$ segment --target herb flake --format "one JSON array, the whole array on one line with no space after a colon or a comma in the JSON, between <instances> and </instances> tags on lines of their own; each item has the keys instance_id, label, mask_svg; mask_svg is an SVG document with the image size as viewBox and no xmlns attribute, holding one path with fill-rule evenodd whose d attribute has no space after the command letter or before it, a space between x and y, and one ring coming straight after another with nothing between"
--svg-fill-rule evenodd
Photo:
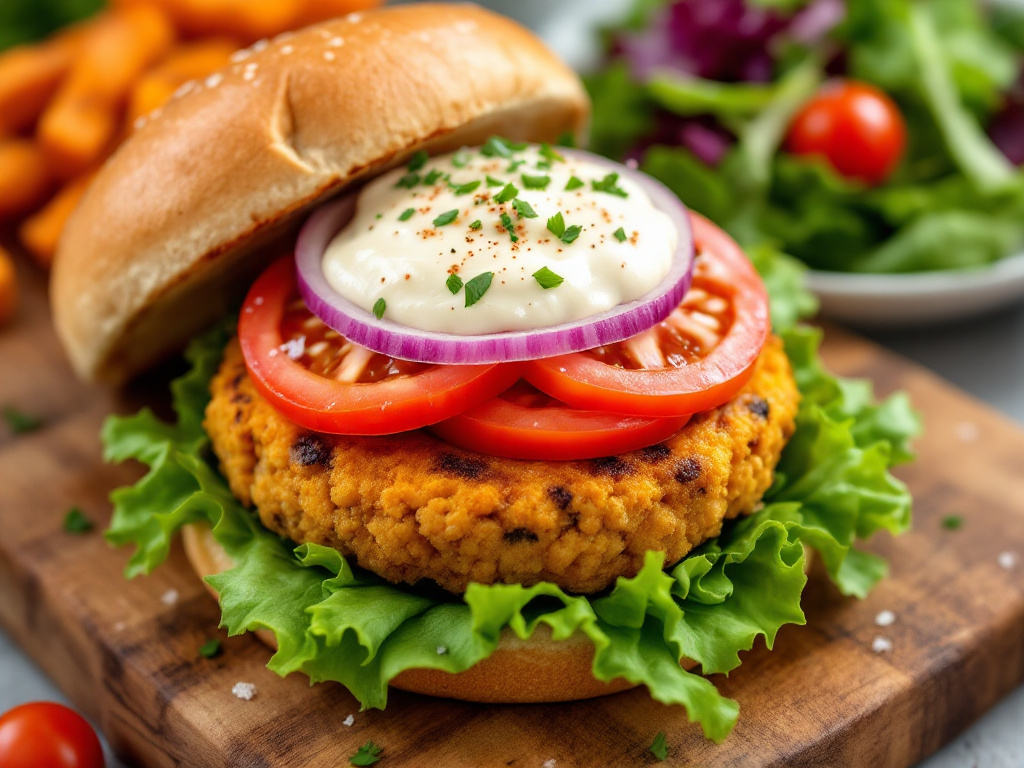
<instances>
[{"instance_id":1,"label":"herb flake","mask_svg":"<svg viewBox=\"0 0 1024 768\"><path fill-rule=\"evenodd\" d=\"M420 175L414 172L410 172L403 175L398 181L395 186L401 188L411 189L420 183Z\"/></svg>"},{"instance_id":2,"label":"herb flake","mask_svg":"<svg viewBox=\"0 0 1024 768\"><path fill-rule=\"evenodd\" d=\"M948 515L942 519L942 527L947 530L953 531L954 530L958 530L963 527L964 521L962 517L958 515Z\"/></svg>"},{"instance_id":3,"label":"herb flake","mask_svg":"<svg viewBox=\"0 0 1024 768\"><path fill-rule=\"evenodd\" d=\"M566 228L560 238L563 243L570 244L576 240L583 230L582 226L577 225L573 225Z\"/></svg>"},{"instance_id":4,"label":"herb flake","mask_svg":"<svg viewBox=\"0 0 1024 768\"><path fill-rule=\"evenodd\" d=\"M204 643L198 650L199 655L205 658L213 658L220 655L222 651L221 641L216 638L211 638Z\"/></svg>"},{"instance_id":5,"label":"herb flake","mask_svg":"<svg viewBox=\"0 0 1024 768\"><path fill-rule=\"evenodd\" d=\"M408 171L412 172L416 172L422 169L429 159L429 156L427 152L423 150L418 150L411 158L407 166Z\"/></svg>"},{"instance_id":6,"label":"herb flake","mask_svg":"<svg viewBox=\"0 0 1024 768\"><path fill-rule=\"evenodd\" d=\"M580 188L584 186L584 182L576 176L571 176L567 183L566 182L565 191L572 191Z\"/></svg>"},{"instance_id":7,"label":"herb flake","mask_svg":"<svg viewBox=\"0 0 1024 768\"><path fill-rule=\"evenodd\" d=\"M66 512L62 525L65 532L76 534L82 534L91 531L95 526L93 522L86 517L79 507L73 507Z\"/></svg>"},{"instance_id":8,"label":"herb flake","mask_svg":"<svg viewBox=\"0 0 1024 768\"><path fill-rule=\"evenodd\" d=\"M487 157L495 157L510 158L514 151L518 151L525 148L526 144L516 144L497 136L491 136L485 143L481 149L481 154Z\"/></svg>"},{"instance_id":9,"label":"herb flake","mask_svg":"<svg viewBox=\"0 0 1024 768\"><path fill-rule=\"evenodd\" d=\"M555 273L545 266L532 275L541 287L546 290L557 287L564 282L564 278Z\"/></svg>"},{"instance_id":10,"label":"herb flake","mask_svg":"<svg viewBox=\"0 0 1024 768\"><path fill-rule=\"evenodd\" d=\"M505 203L511 201L519 194L519 190L511 183L508 183L494 198L495 202L500 203Z\"/></svg>"},{"instance_id":11,"label":"herb flake","mask_svg":"<svg viewBox=\"0 0 1024 768\"><path fill-rule=\"evenodd\" d=\"M565 162L565 158L555 150L554 150L550 144L546 143L542 143L540 147L539 154L549 162L547 163L560 162Z\"/></svg>"},{"instance_id":12,"label":"herb flake","mask_svg":"<svg viewBox=\"0 0 1024 768\"><path fill-rule=\"evenodd\" d=\"M450 224L456 220L459 213L458 209L452 209L441 214L433 220L433 227L440 227Z\"/></svg>"},{"instance_id":13,"label":"herb flake","mask_svg":"<svg viewBox=\"0 0 1024 768\"><path fill-rule=\"evenodd\" d=\"M477 219L468 226L472 230L480 230L482 227L482 220Z\"/></svg>"},{"instance_id":14,"label":"herb flake","mask_svg":"<svg viewBox=\"0 0 1024 768\"><path fill-rule=\"evenodd\" d=\"M415 213L415 208L408 208L399 215L398 220L403 222L409 220Z\"/></svg>"},{"instance_id":15,"label":"herb flake","mask_svg":"<svg viewBox=\"0 0 1024 768\"><path fill-rule=\"evenodd\" d=\"M562 213L558 212L547 220L547 229L555 235L556 237L561 238L565 231L566 227Z\"/></svg>"},{"instance_id":16,"label":"herb flake","mask_svg":"<svg viewBox=\"0 0 1024 768\"><path fill-rule=\"evenodd\" d=\"M486 174L486 187L503 187L505 184L505 182L494 177Z\"/></svg>"},{"instance_id":17,"label":"herb flake","mask_svg":"<svg viewBox=\"0 0 1024 768\"><path fill-rule=\"evenodd\" d=\"M375 317L379 320L381 319L386 309L386 302L384 298L379 298L375 303L372 310Z\"/></svg>"},{"instance_id":18,"label":"herb flake","mask_svg":"<svg viewBox=\"0 0 1024 768\"><path fill-rule=\"evenodd\" d=\"M538 214L534 210L530 204L516 197L511 204L520 218L537 218Z\"/></svg>"},{"instance_id":19,"label":"herb flake","mask_svg":"<svg viewBox=\"0 0 1024 768\"><path fill-rule=\"evenodd\" d=\"M623 227L619 227L614 233L615 238L620 242L625 242L628 238L625 232Z\"/></svg>"},{"instance_id":20,"label":"herb flake","mask_svg":"<svg viewBox=\"0 0 1024 768\"><path fill-rule=\"evenodd\" d=\"M476 180L461 184L455 184L449 181L449 186L453 191L456 196L468 194L476 190L481 184L481 180Z\"/></svg>"},{"instance_id":21,"label":"herb flake","mask_svg":"<svg viewBox=\"0 0 1024 768\"><path fill-rule=\"evenodd\" d=\"M446 281L446 286L453 295L457 294L463 288L463 281L457 274L451 273Z\"/></svg>"},{"instance_id":22,"label":"herb flake","mask_svg":"<svg viewBox=\"0 0 1024 768\"><path fill-rule=\"evenodd\" d=\"M372 766L378 762L383 749L370 740L367 743L358 748L357 752L349 758L351 766Z\"/></svg>"},{"instance_id":23,"label":"herb flake","mask_svg":"<svg viewBox=\"0 0 1024 768\"><path fill-rule=\"evenodd\" d=\"M618 186L619 174L614 172L608 174L601 180L591 182L592 190L614 195L625 198L628 197L628 193Z\"/></svg>"},{"instance_id":24,"label":"herb flake","mask_svg":"<svg viewBox=\"0 0 1024 768\"><path fill-rule=\"evenodd\" d=\"M502 213L500 219L502 224L510 235L510 238L513 243L517 242L519 238L515 231L515 224L508 213Z\"/></svg>"},{"instance_id":25,"label":"herb flake","mask_svg":"<svg viewBox=\"0 0 1024 768\"><path fill-rule=\"evenodd\" d=\"M469 163L471 156L467 149L459 149L452 157L452 164L457 168L464 168Z\"/></svg>"},{"instance_id":26,"label":"herb flake","mask_svg":"<svg viewBox=\"0 0 1024 768\"><path fill-rule=\"evenodd\" d=\"M494 274L493 272L484 272L465 283L465 306L469 307L480 301L489 288L491 284Z\"/></svg>"},{"instance_id":27,"label":"herb flake","mask_svg":"<svg viewBox=\"0 0 1024 768\"><path fill-rule=\"evenodd\" d=\"M12 434L17 435L26 434L38 430L44 425L44 421L40 418L20 410L12 406L4 406L2 412L3 420Z\"/></svg>"},{"instance_id":28,"label":"herb flake","mask_svg":"<svg viewBox=\"0 0 1024 768\"><path fill-rule=\"evenodd\" d=\"M652 754L656 757L659 762L666 760L668 753L668 747L665 734L663 731L659 731L655 737L649 749Z\"/></svg>"},{"instance_id":29,"label":"herb flake","mask_svg":"<svg viewBox=\"0 0 1024 768\"><path fill-rule=\"evenodd\" d=\"M523 184L526 189L541 190L545 190L551 181L550 176L544 175L532 175L523 173L521 177Z\"/></svg>"},{"instance_id":30,"label":"herb flake","mask_svg":"<svg viewBox=\"0 0 1024 768\"><path fill-rule=\"evenodd\" d=\"M430 186L436 184L445 175L440 169L433 169L424 177L423 182L426 185Z\"/></svg>"}]
</instances>

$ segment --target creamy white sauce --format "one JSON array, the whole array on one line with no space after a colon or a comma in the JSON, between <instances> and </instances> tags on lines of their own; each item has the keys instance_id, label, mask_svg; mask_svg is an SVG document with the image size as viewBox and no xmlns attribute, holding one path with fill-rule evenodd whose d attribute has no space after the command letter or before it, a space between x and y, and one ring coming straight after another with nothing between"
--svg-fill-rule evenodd
<instances>
[{"instance_id":1,"label":"creamy white sauce","mask_svg":"<svg viewBox=\"0 0 1024 768\"><path fill-rule=\"evenodd\" d=\"M381 298L386 303L383 318L418 330L469 335L534 329L580 320L643 296L660 282L669 271L679 236L669 216L656 209L643 188L621 176L614 184L625 196L591 188L608 175L608 167L567 155L563 161L547 159L535 144L508 157L485 157L478 148L431 158L414 172L403 166L372 181L360 192L354 218L327 247L322 265L329 284L348 300L370 312ZM446 282L453 272L465 283L487 271L494 274L489 288L479 300L467 308L465 287L453 295ZM495 202L507 182L518 188L517 198L531 206L537 218L520 217L512 202ZM561 212L566 227L583 227L576 240L568 244L548 229L548 219ZM545 268L564 279L560 286L544 289L533 274ZM550 178L544 189L532 188L522 175ZM502 213L510 217L518 240L514 243L501 221ZM453 186L480 180L478 188L460 195ZM433 220L451 211L458 211L453 223L435 225ZM584 185L565 191L573 176ZM488 187L486 176L504 183ZM400 217L411 208L413 212L404 222Z\"/></svg>"}]
</instances>

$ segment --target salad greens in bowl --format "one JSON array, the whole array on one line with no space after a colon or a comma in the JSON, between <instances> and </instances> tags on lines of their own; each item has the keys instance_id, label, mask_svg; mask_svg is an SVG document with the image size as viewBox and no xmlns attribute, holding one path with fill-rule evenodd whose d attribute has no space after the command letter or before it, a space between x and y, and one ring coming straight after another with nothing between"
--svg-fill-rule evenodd
<instances>
[{"instance_id":1,"label":"salad greens in bowl","mask_svg":"<svg viewBox=\"0 0 1024 768\"><path fill-rule=\"evenodd\" d=\"M809 283L819 293L825 312L853 321L896 324L948 319L987 309L1024 296L1024 158L1024 5L958 0L639 0L623 23L605 31L605 66L586 79L595 105L591 147L614 158L631 160L674 190L687 205L721 224L746 247L778 250L797 257L812 270Z\"/></svg>"}]
</instances>

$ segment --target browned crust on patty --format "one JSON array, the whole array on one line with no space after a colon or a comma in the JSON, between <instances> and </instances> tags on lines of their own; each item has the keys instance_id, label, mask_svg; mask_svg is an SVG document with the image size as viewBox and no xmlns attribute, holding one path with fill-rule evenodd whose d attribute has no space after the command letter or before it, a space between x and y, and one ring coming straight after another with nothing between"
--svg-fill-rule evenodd
<instances>
[{"instance_id":1,"label":"browned crust on patty","mask_svg":"<svg viewBox=\"0 0 1024 768\"><path fill-rule=\"evenodd\" d=\"M618 577L636 575L648 550L663 551L669 564L721 531L722 520L755 511L770 483L782 449L793 431L799 396L781 341L771 338L759 359L751 380L730 403L694 417L684 429L665 442L643 450L596 460L564 462L521 461L484 456L455 448L422 431L383 437L326 436L308 432L277 413L257 392L247 375L237 343L229 345L222 368L212 382L213 398L206 412L206 427L231 489L245 504L255 504L265 527L296 542L330 545L389 581L413 583L429 578L452 592L463 592L469 582L555 583L570 592L589 593L607 587Z\"/></svg>"}]
</instances>

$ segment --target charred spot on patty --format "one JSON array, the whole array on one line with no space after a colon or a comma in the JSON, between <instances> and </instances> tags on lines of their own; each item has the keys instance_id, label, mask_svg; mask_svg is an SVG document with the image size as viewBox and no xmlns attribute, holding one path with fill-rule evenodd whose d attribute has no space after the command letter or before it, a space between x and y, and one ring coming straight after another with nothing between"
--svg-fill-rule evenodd
<instances>
[{"instance_id":1,"label":"charred spot on patty","mask_svg":"<svg viewBox=\"0 0 1024 768\"><path fill-rule=\"evenodd\" d=\"M516 528L511 531L505 532L503 536L504 541L508 543L519 543L527 541L532 542L536 542L540 539L535 533L526 528Z\"/></svg>"},{"instance_id":2,"label":"charred spot on patty","mask_svg":"<svg viewBox=\"0 0 1024 768\"><path fill-rule=\"evenodd\" d=\"M616 456L612 456L595 459L591 462L591 472L595 475L604 475L609 476L615 480L618 480L625 476L633 474L634 469L631 464L620 457Z\"/></svg>"},{"instance_id":3,"label":"charred spot on patty","mask_svg":"<svg viewBox=\"0 0 1024 768\"><path fill-rule=\"evenodd\" d=\"M232 396L231 401L234 404L247 404L251 403L251 397L244 393L240 392L236 392L236 394Z\"/></svg>"},{"instance_id":4,"label":"charred spot on patty","mask_svg":"<svg viewBox=\"0 0 1024 768\"><path fill-rule=\"evenodd\" d=\"M671 456L672 452L669 446L663 443L653 445L643 448L640 452L640 458L644 461L652 464L657 463Z\"/></svg>"},{"instance_id":5,"label":"charred spot on patty","mask_svg":"<svg viewBox=\"0 0 1024 768\"><path fill-rule=\"evenodd\" d=\"M489 465L483 460L466 457L451 453L445 453L438 457L435 467L436 470L456 477L473 480L478 478L485 473Z\"/></svg>"},{"instance_id":6,"label":"charred spot on patty","mask_svg":"<svg viewBox=\"0 0 1024 768\"><path fill-rule=\"evenodd\" d=\"M768 418L770 411L770 406L768 402L765 398L755 395L749 399L747 406L750 412L764 419Z\"/></svg>"},{"instance_id":7,"label":"charred spot on patty","mask_svg":"<svg viewBox=\"0 0 1024 768\"><path fill-rule=\"evenodd\" d=\"M315 466L329 467L331 460L331 448L319 435L308 433L300 436L291 447L289 455L292 462L304 467Z\"/></svg>"},{"instance_id":8,"label":"charred spot on patty","mask_svg":"<svg viewBox=\"0 0 1024 768\"><path fill-rule=\"evenodd\" d=\"M700 463L696 458L691 457L681 460L677 465L674 479L681 484L685 484L695 481L701 474L702 468Z\"/></svg>"},{"instance_id":9,"label":"charred spot on patty","mask_svg":"<svg viewBox=\"0 0 1024 768\"><path fill-rule=\"evenodd\" d=\"M573 499L573 494L563 487L559 486L549 487L547 492L549 497L553 500L560 510L564 510L569 506Z\"/></svg>"}]
</instances>

